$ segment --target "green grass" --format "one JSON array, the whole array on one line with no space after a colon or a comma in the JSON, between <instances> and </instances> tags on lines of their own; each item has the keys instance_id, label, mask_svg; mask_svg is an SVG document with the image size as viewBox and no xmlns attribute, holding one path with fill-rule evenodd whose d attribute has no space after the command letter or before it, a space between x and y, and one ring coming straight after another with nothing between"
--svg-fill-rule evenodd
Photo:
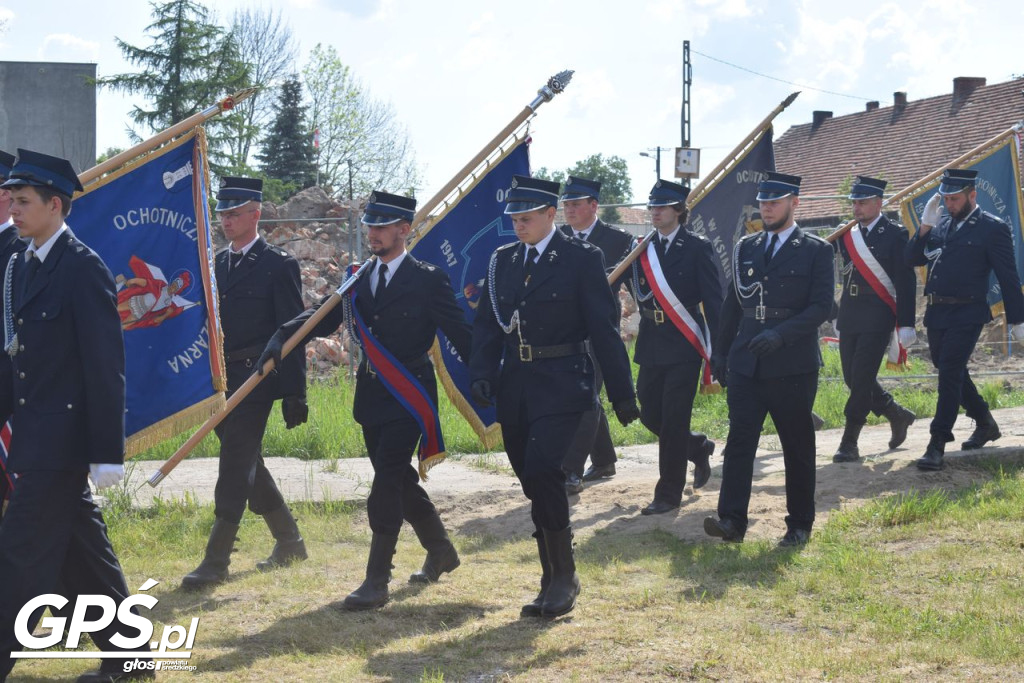
<instances>
[{"instance_id":1,"label":"green grass","mask_svg":"<svg viewBox=\"0 0 1024 683\"><path fill-rule=\"evenodd\" d=\"M361 431L351 415L354 387L341 373L336 377L326 381L311 382L308 389L310 416L308 424L287 431L279 412L273 411L264 440L264 455L317 459L361 457L366 454ZM825 421L825 428L838 428L844 424L843 409L849 393L842 381L839 354L835 349L823 348L824 367L821 372L815 410ZM442 391L440 401L441 424L448 451L452 453L480 453L488 451ZM691 422L693 430L703 432L716 439L724 440L728 431L728 411L725 392L717 394L698 394L695 400ZM914 411L920 419L935 414L935 380L909 380L900 383L885 381L882 386L893 393L897 401ZM605 408L608 415L613 443L618 446L652 443L657 438L638 421L625 428L619 425L605 397ZM1024 392L998 381L979 383L979 390L993 409L1024 405ZM190 436L191 431L171 439L137 456L141 460L165 460ZM931 363L912 356L908 373L893 372L882 367L880 375L922 375L934 372ZM218 455L218 440L211 434L199 444L191 457L209 457ZM764 433L775 434L774 426L768 418ZM867 424L878 424L885 419L870 415ZM635 381L638 366L632 366Z\"/></svg>"},{"instance_id":2,"label":"green grass","mask_svg":"<svg viewBox=\"0 0 1024 683\"><path fill-rule=\"evenodd\" d=\"M616 524L577 539L576 556L584 592L572 617L550 622L518 618L519 605L534 594L538 572L533 541L524 535L486 536L454 535L464 563L458 571L426 588L409 587L404 579L422 561L422 551L407 529L400 539L390 605L377 612L354 614L336 609L337 602L362 580L368 539L362 510L344 503L296 504L294 508L312 555L307 562L268 575L255 572L252 565L269 551L271 540L260 518L246 515L232 561L232 581L207 593L180 593L176 584L199 560L213 516L212 507L186 500L139 511L116 503L106 514L114 543L133 589L150 576L162 582L152 592L161 600L154 613L159 624L186 624L193 616L201 619L193 660L197 673L162 676L160 680L368 680L372 681L517 680L529 681L724 680L1020 680L1024 673L1024 584L1020 581L1021 529L1024 518L1023 470L980 467L975 485L959 490L920 488L834 512L803 550L784 550L765 540L738 545L680 540L675 534ZM89 662L48 661L19 662L14 677L66 679L87 669Z\"/></svg>"}]
</instances>

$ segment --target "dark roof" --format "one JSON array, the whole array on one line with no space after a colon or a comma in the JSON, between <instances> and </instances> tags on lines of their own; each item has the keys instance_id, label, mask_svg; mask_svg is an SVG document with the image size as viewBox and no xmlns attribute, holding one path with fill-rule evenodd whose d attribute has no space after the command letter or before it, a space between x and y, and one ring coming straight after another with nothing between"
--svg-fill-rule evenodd
<instances>
[{"instance_id":1,"label":"dark roof","mask_svg":"<svg viewBox=\"0 0 1024 683\"><path fill-rule=\"evenodd\" d=\"M802 176L801 196L836 195L846 178L860 174L888 180L887 194L900 190L1024 119L1024 78L986 87L984 78L956 78L953 93L909 102L905 93L894 93L895 105L877 109L877 103L868 103L868 111L832 118L830 112L815 112L815 122L791 127L774 142L777 171ZM838 199L804 200L797 210L797 220L832 219L850 211Z\"/></svg>"}]
</instances>

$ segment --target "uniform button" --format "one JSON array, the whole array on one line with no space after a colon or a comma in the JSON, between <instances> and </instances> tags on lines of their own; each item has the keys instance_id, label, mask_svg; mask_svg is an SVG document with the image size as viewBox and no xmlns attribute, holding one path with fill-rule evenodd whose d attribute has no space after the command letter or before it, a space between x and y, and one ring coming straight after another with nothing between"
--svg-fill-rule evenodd
<instances>
[{"instance_id":1,"label":"uniform button","mask_svg":"<svg viewBox=\"0 0 1024 683\"><path fill-rule=\"evenodd\" d=\"M524 306L526 305L526 301L524 300L520 302L520 306Z\"/></svg>"},{"instance_id":2,"label":"uniform button","mask_svg":"<svg viewBox=\"0 0 1024 683\"><path fill-rule=\"evenodd\" d=\"M70 403L66 405L68 410L72 410L73 408L73 404Z\"/></svg>"},{"instance_id":3,"label":"uniform button","mask_svg":"<svg viewBox=\"0 0 1024 683\"><path fill-rule=\"evenodd\" d=\"M42 313L42 318L46 319L45 318L47 317L47 313L45 312Z\"/></svg>"},{"instance_id":4,"label":"uniform button","mask_svg":"<svg viewBox=\"0 0 1024 683\"><path fill-rule=\"evenodd\" d=\"M24 372L20 372L19 374L19 378L21 379L25 379L25 374Z\"/></svg>"},{"instance_id":5,"label":"uniform button","mask_svg":"<svg viewBox=\"0 0 1024 683\"><path fill-rule=\"evenodd\" d=\"M379 319L379 315L377 314L375 314L373 319L375 320Z\"/></svg>"},{"instance_id":6,"label":"uniform button","mask_svg":"<svg viewBox=\"0 0 1024 683\"><path fill-rule=\"evenodd\" d=\"M22 344L23 345L19 345L19 351L23 351L25 350L25 346Z\"/></svg>"},{"instance_id":7,"label":"uniform button","mask_svg":"<svg viewBox=\"0 0 1024 683\"><path fill-rule=\"evenodd\" d=\"M23 405L25 404L25 400L24 398L20 398L19 401L19 405Z\"/></svg>"},{"instance_id":8,"label":"uniform button","mask_svg":"<svg viewBox=\"0 0 1024 683\"><path fill-rule=\"evenodd\" d=\"M23 319L19 318L18 321L18 325L22 325L23 323Z\"/></svg>"}]
</instances>

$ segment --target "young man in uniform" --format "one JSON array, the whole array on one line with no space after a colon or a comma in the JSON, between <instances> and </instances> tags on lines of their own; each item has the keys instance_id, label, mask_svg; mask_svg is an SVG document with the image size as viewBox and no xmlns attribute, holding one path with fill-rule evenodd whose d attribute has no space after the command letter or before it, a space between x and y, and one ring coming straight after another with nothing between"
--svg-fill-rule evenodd
<instances>
[{"instance_id":1,"label":"young man in uniform","mask_svg":"<svg viewBox=\"0 0 1024 683\"><path fill-rule=\"evenodd\" d=\"M787 505L786 532L779 544L783 547L803 546L809 540L815 516L815 435L812 413L821 362L817 328L828 319L834 300L833 250L826 241L802 231L793 218L799 202L800 177L770 171L759 185L758 200L765 231L743 237L737 245L732 290L725 298L718 342L711 364L718 379L728 378L729 433L724 453L723 478L718 505L718 518L707 517L704 522L705 533L727 541L740 542L746 533L755 455L766 415L771 415L783 449Z\"/></svg>"},{"instance_id":2,"label":"young man in uniform","mask_svg":"<svg viewBox=\"0 0 1024 683\"><path fill-rule=\"evenodd\" d=\"M441 519L410 462L418 444L425 449L427 437L416 418L436 422L438 393L434 370L428 353L440 328L462 358L469 357L471 329L455 299L448 276L441 269L414 258L406 249L417 200L376 190L372 193L362 218L374 263L354 287L355 299L333 308L303 341L330 334L346 321L352 339L358 338L367 354L358 371L353 413L361 427L374 475L366 508L372 534L365 581L343 601L348 610L376 609L387 603L393 558L403 521L409 522L427 553L422 569L411 576L410 583L431 583L460 566L460 560ZM278 365L284 342L318 309L313 307L285 325L273 337L257 367L272 357ZM432 414L414 414L407 406L430 404Z\"/></svg>"},{"instance_id":3,"label":"young man in uniform","mask_svg":"<svg viewBox=\"0 0 1024 683\"><path fill-rule=\"evenodd\" d=\"M488 406L495 402L504 443L511 464L531 505L531 511L542 569L541 590L536 599L522 608L522 616L556 617L574 610L580 587L573 557L572 538L563 460L586 413L596 409L597 395L594 361L601 366L611 402L619 421L626 426L639 416L627 356L616 327L618 304L608 286L601 251L588 243L571 238L555 228L554 219L559 193L558 183L517 175L512 180L505 213L511 216L518 241L501 247L493 253L483 294L474 323L470 367L472 395L477 405Z\"/></svg>"},{"instance_id":4,"label":"young man in uniform","mask_svg":"<svg viewBox=\"0 0 1024 683\"><path fill-rule=\"evenodd\" d=\"M693 488L701 488L710 476L709 457L715 446L704 435L691 432L690 425L693 403L701 378L701 369L712 353L712 333L716 331L722 300L722 291L718 262L709 240L686 229L688 210L685 203L689 188L660 179L651 190L648 204L657 234L641 257L634 262L631 284L641 317L633 359L640 367L637 383L642 423L658 436L659 476L652 502L641 511L645 515L661 514L677 509L681 504L688 460L695 462Z\"/></svg>"},{"instance_id":5,"label":"young man in uniform","mask_svg":"<svg viewBox=\"0 0 1024 683\"><path fill-rule=\"evenodd\" d=\"M946 169L937 193L930 198L923 212L920 229L909 241L904 252L909 266L929 266L925 295L928 304L924 319L931 357L939 375L937 406L930 427L931 438L923 456L916 463L919 469L929 471L942 470L945 444L954 440L952 431L961 405L976 424L973 434L961 445L964 450L977 449L1002 436L987 403L977 390L966 367L983 327L992 317L987 298L993 273L1001 289L1006 319L1016 340L1024 339L1024 299L1015 261L1012 236L1008 225L996 216L982 210L977 205L977 171L966 169ZM940 209L943 204L947 210L944 216Z\"/></svg>"},{"instance_id":6,"label":"young man in uniform","mask_svg":"<svg viewBox=\"0 0 1024 683\"><path fill-rule=\"evenodd\" d=\"M227 579L230 556L246 504L252 512L263 516L276 542L270 557L256 565L262 572L308 558L297 524L262 458L262 440L274 402L279 398L286 428L291 429L307 421L304 352L300 347L269 377L258 385L215 429L220 442L219 470L215 493L215 519L202 563L181 581L184 588L196 589L219 584ZM255 361L277 328L303 311L300 273L297 261L282 249L269 245L258 232L262 198L262 180L227 176L221 181L216 208L229 246L216 254L216 272L220 317L223 328L229 397L247 380L256 367Z\"/></svg>"},{"instance_id":7,"label":"young man in uniform","mask_svg":"<svg viewBox=\"0 0 1024 683\"><path fill-rule=\"evenodd\" d=\"M30 241L26 252L7 265L11 271L4 281L4 352L0 357L0 423L11 417L14 426L8 468L18 477L0 531L0 678L4 679L14 665L11 652L22 648L15 635L15 620L25 602L52 592L67 598L70 606L80 594L107 595L117 606L131 594L87 482L90 476L99 490L120 482L124 475L125 356L113 277L98 255L74 237L64 220L71 210L73 193L83 189L69 161L20 148L9 178L2 187L12 195L11 215L20 235ZM77 680L91 683L132 678L153 678L151 669L123 674L122 659L105 659L99 671L83 675ZM116 619L106 628L90 635L101 651L116 651L110 640L116 633L136 638L137 630ZM32 633L42 614L41 607L27 620L27 630ZM148 641L133 649L143 658L150 658Z\"/></svg>"}]
</instances>

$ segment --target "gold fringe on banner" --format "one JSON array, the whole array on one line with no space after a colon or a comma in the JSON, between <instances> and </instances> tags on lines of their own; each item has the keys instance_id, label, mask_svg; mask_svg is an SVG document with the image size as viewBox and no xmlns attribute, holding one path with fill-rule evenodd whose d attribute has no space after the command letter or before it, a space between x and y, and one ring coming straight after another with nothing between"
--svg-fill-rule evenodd
<instances>
[{"instance_id":1,"label":"gold fringe on banner","mask_svg":"<svg viewBox=\"0 0 1024 683\"><path fill-rule=\"evenodd\" d=\"M223 356L223 332L219 317L219 307L216 295L216 285L213 275L215 271L215 255L208 240L209 227L206 222L206 213L208 209L207 197L203 194L203 188L209 188L209 168L207 162L207 139L204 128L200 126L195 129L198 138L193 157L193 201L197 209L196 218L199 254L207 314L207 327L209 343L211 376L214 391L227 392L226 367Z\"/></svg>"},{"instance_id":2,"label":"gold fringe on banner","mask_svg":"<svg viewBox=\"0 0 1024 683\"><path fill-rule=\"evenodd\" d=\"M174 436L181 434L207 419L223 408L225 400L223 393L217 393L142 430L132 435L126 439L126 458L130 458Z\"/></svg>"},{"instance_id":3,"label":"gold fringe on banner","mask_svg":"<svg viewBox=\"0 0 1024 683\"><path fill-rule=\"evenodd\" d=\"M477 185L491 167L498 164L521 145L525 144L529 132L525 131L521 134L517 131L490 156L481 163L468 178L469 182L456 188L451 195L451 199L446 199L440 212L434 215L428 216L417 230L408 247L410 251L423 238ZM458 389L445 367L437 338L429 351L437 374L448 398L477 435L486 449L493 449L500 441L500 426L496 423L488 426L483 423L467 399ZM444 454L439 454L420 464L420 475L424 480L428 469L444 458Z\"/></svg>"}]
</instances>

